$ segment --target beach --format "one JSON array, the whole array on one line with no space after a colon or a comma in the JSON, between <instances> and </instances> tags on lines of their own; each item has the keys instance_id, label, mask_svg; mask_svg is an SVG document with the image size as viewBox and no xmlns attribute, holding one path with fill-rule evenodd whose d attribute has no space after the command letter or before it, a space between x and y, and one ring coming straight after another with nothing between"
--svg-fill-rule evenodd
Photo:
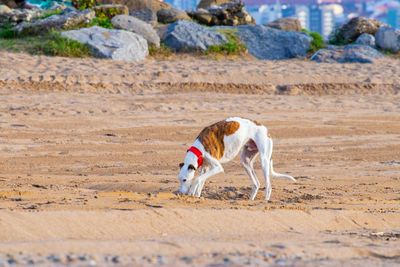
<instances>
[{"instance_id":1,"label":"beach","mask_svg":"<svg viewBox=\"0 0 400 267\"><path fill-rule=\"evenodd\" d=\"M149 58L136 64L102 59L75 59L0 52L0 266L33 264L122 265L200 265L217 264L233 266L249 265L320 266L400 266L400 145L400 61L388 58L380 59L373 64L336 64L318 63L303 59L264 61L253 59L215 60L183 54L169 59ZM207 179L201 198L177 195L179 165L200 131L212 123L235 116L257 120L266 126L274 141L273 161L275 171L295 176L297 182L272 178L272 194L269 203L264 200L265 186L259 161L254 165L262 186L254 201L250 201L251 182L240 162L240 156L224 165L225 172Z\"/></svg>"}]
</instances>

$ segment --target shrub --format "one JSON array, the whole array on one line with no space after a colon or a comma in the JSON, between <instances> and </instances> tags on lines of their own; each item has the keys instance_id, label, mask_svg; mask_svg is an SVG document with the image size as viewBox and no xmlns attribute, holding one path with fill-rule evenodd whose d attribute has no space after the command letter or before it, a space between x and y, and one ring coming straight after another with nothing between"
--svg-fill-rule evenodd
<instances>
[{"instance_id":1,"label":"shrub","mask_svg":"<svg viewBox=\"0 0 400 267\"><path fill-rule=\"evenodd\" d=\"M302 29L302 31L306 33L312 37L313 39L308 50L310 52L314 53L318 51L319 49L327 47L326 46L325 41L324 41L322 36L317 32L311 32L305 29Z\"/></svg>"},{"instance_id":2,"label":"shrub","mask_svg":"<svg viewBox=\"0 0 400 267\"><path fill-rule=\"evenodd\" d=\"M9 39L15 38L17 37L17 33L13 30L13 26L9 25L6 25L1 28L0 29L0 38Z\"/></svg>"},{"instance_id":3,"label":"shrub","mask_svg":"<svg viewBox=\"0 0 400 267\"><path fill-rule=\"evenodd\" d=\"M109 29L113 29L114 27L107 16L103 15L99 15L99 17L95 16L97 17L93 18L89 25L90 26L96 26L96 25L101 27Z\"/></svg>"},{"instance_id":4,"label":"shrub","mask_svg":"<svg viewBox=\"0 0 400 267\"><path fill-rule=\"evenodd\" d=\"M91 8L95 6L96 6L97 2L96 0L72 0L72 6L73 6L78 9L84 9Z\"/></svg>"},{"instance_id":5,"label":"shrub","mask_svg":"<svg viewBox=\"0 0 400 267\"><path fill-rule=\"evenodd\" d=\"M224 35L227 38L228 42L224 44L210 46L207 51L208 52L225 54L230 55L235 55L246 52L247 48L245 44L243 44L237 36L236 33L237 29L227 28L218 28L217 31Z\"/></svg>"},{"instance_id":6,"label":"shrub","mask_svg":"<svg viewBox=\"0 0 400 267\"><path fill-rule=\"evenodd\" d=\"M120 14L120 10L116 7L117 8L105 8L101 6L97 6L95 10L96 14L96 17L108 17L106 18L110 19L115 16L119 14Z\"/></svg>"},{"instance_id":7,"label":"shrub","mask_svg":"<svg viewBox=\"0 0 400 267\"><path fill-rule=\"evenodd\" d=\"M161 43L159 48L158 46L158 48L153 45L154 44L149 44L148 48L149 50L149 55L154 57L167 58L171 56L172 54L172 53L171 49L167 46L165 44Z\"/></svg>"},{"instance_id":8,"label":"shrub","mask_svg":"<svg viewBox=\"0 0 400 267\"><path fill-rule=\"evenodd\" d=\"M337 25L330 34L328 38L328 40L329 44L338 45L343 45L347 44L342 35L340 32L340 27Z\"/></svg>"}]
</instances>

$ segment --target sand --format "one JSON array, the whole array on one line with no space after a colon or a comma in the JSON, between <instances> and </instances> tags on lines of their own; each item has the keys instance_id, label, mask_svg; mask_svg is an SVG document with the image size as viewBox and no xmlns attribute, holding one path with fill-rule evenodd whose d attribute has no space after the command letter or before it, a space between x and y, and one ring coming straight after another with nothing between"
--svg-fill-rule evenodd
<instances>
[{"instance_id":1,"label":"sand","mask_svg":"<svg viewBox=\"0 0 400 267\"><path fill-rule=\"evenodd\" d=\"M374 64L322 64L299 59L283 61L232 60L213 60L183 55L167 60L148 59L138 64L96 59L72 59L0 52L0 266L19 263L55 264L60 263L99 265L128 264L204 265L208 264L299 265L331 266L340 264L386 266L400 265L400 72L400 60L384 59ZM207 181L201 198L176 195L178 166L185 156L185 152L203 127L230 116L241 116L259 121L268 127L274 141L273 161L276 171L293 175L298 182L272 178L272 193L270 202L264 202L265 189L258 160L255 168L262 185L255 201L249 201L251 182L241 165L239 156L233 161L224 165L225 173L214 176Z\"/></svg>"}]
</instances>

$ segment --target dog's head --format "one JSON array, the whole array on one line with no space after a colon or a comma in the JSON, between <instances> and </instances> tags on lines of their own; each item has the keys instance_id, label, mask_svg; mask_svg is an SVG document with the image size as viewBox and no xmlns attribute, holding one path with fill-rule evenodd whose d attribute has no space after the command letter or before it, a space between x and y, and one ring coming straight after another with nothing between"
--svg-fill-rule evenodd
<instances>
[{"instance_id":1,"label":"dog's head","mask_svg":"<svg viewBox=\"0 0 400 267\"><path fill-rule=\"evenodd\" d=\"M195 172L197 169L197 157L196 159L192 157L186 157L184 163L179 163L180 170L178 178L180 182L180 187L179 192L185 194L187 194L195 174Z\"/></svg>"}]
</instances>

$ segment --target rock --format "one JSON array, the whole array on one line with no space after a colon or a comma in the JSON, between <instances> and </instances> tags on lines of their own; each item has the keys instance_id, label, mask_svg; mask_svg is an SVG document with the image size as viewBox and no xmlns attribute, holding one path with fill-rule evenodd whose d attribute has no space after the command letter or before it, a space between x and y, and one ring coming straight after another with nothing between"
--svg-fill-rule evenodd
<instances>
[{"instance_id":1,"label":"rock","mask_svg":"<svg viewBox=\"0 0 400 267\"><path fill-rule=\"evenodd\" d=\"M15 25L22 22L28 22L33 20L43 15L44 13L45 12L39 9L11 9L11 13L0 13L0 25L11 24L11 25Z\"/></svg>"},{"instance_id":2,"label":"rock","mask_svg":"<svg viewBox=\"0 0 400 267\"><path fill-rule=\"evenodd\" d=\"M8 14L12 13L12 11L8 6L4 5L0 5L0 14L6 14L4 13Z\"/></svg>"},{"instance_id":3,"label":"rock","mask_svg":"<svg viewBox=\"0 0 400 267\"><path fill-rule=\"evenodd\" d=\"M227 2L220 5L222 6L214 6L206 8L201 8L189 10L188 9L187 13L190 17L202 24L209 25L207 26L222 25L232 26L243 25L254 25L254 19L244 8L245 4L241 1L234 2Z\"/></svg>"},{"instance_id":4,"label":"rock","mask_svg":"<svg viewBox=\"0 0 400 267\"><path fill-rule=\"evenodd\" d=\"M299 56L305 56L312 40L312 38L306 34L301 32L288 32L264 26L238 26L237 36L247 47L249 53L259 59L268 59L272 60L293 58Z\"/></svg>"},{"instance_id":5,"label":"rock","mask_svg":"<svg viewBox=\"0 0 400 267\"><path fill-rule=\"evenodd\" d=\"M339 29L339 37L342 39L347 43L355 41L361 34L365 33L374 35L381 26L387 26L387 25L377 20L369 18L361 17L355 17L345 24Z\"/></svg>"},{"instance_id":6,"label":"rock","mask_svg":"<svg viewBox=\"0 0 400 267\"><path fill-rule=\"evenodd\" d=\"M21 4L24 1L18 0L20 1L8 0L0 0L0 5L4 5L10 8L18 8Z\"/></svg>"},{"instance_id":7,"label":"rock","mask_svg":"<svg viewBox=\"0 0 400 267\"><path fill-rule=\"evenodd\" d=\"M173 8L172 7L172 6L168 4L158 0L97 0L97 4L121 4L126 5L129 9L129 11L138 10L149 9L156 13L161 9Z\"/></svg>"},{"instance_id":8,"label":"rock","mask_svg":"<svg viewBox=\"0 0 400 267\"><path fill-rule=\"evenodd\" d=\"M265 24L263 25L266 26L281 30L286 31L294 32L303 30L300 22L297 18L280 18L276 20Z\"/></svg>"},{"instance_id":9,"label":"rock","mask_svg":"<svg viewBox=\"0 0 400 267\"><path fill-rule=\"evenodd\" d=\"M129 12L130 16L136 17L136 18L148 23L152 24L157 23L157 17L155 12L154 12L150 9L143 9L141 10L134 10Z\"/></svg>"},{"instance_id":10,"label":"rock","mask_svg":"<svg viewBox=\"0 0 400 267\"><path fill-rule=\"evenodd\" d=\"M216 5L214 6L219 6L224 3L233 1L231 0L201 0L198 5L197 8L206 8Z\"/></svg>"},{"instance_id":11,"label":"rock","mask_svg":"<svg viewBox=\"0 0 400 267\"><path fill-rule=\"evenodd\" d=\"M164 41L167 34L169 25L157 25L155 28L156 31L159 37L161 42L165 42Z\"/></svg>"},{"instance_id":12,"label":"rock","mask_svg":"<svg viewBox=\"0 0 400 267\"><path fill-rule=\"evenodd\" d=\"M68 31L61 33L62 37L68 38L90 46L94 55L101 58L111 58L115 60L128 61L142 61L148 54L148 47L147 42L144 38L137 34L123 30L107 29L96 26L92 26L94 27L77 30Z\"/></svg>"},{"instance_id":13,"label":"rock","mask_svg":"<svg viewBox=\"0 0 400 267\"><path fill-rule=\"evenodd\" d=\"M364 33L360 35L355 42L357 44L364 45L368 45L372 47L375 47L375 37L373 35L365 33Z\"/></svg>"},{"instance_id":14,"label":"rock","mask_svg":"<svg viewBox=\"0 0 400 267\"><path fill-rule=\"evenodd\" d=\"M125 15L118 15L113 18L112 18L111 22L114 26L114 27L118 29L122 29L130 31L140 35L145 38L148 42L149 43L154 45L157 47L161 46L160 45L160 39L157 33L152 26L134 17Z\"/></svg>"},{"instance_id":15,"label":"rock","mask_svg":"<svg viewBox=\"0 0 400 267\"><path fill-rule=\"evenodd\" d=\"M375 59L383 57L383 55L373 48L367 45L352 44L344 46L330 46L326 49L321 49L316 52L310 59L318 62L329 63L333 63L337 62L342 63L373 63Z\"/></svg>"},{"instance_id":16,"label":"rock","mask_svg":"<svg viewBox=\"0 0 400 267\"><path fill-rule=\"evenodd\" d=\"M157 12L157 16L158 22L162 23L167 24L173 23L179 20L190 20L190 18L185 11L174 8L169 8L171 9L162 9Z\"/></svg>"},{"instance_id":17,"label":"rock","mask_svg":"<svg viewBox=\"0 0 400 267\"><path fill-rule=\"evenodd\" d=\"M221 34L215 30L204 27L196 23L184 20L180 20L172 24L168 27L168 31L164 40L165 45L177 51L186 51L207 50L208 47L212 45L220 45L224 43L228 42L225 36Z\"/></svg>"},{"instance_id":18,"label":"rock","mask_svg":"<svg viewBox=\"0 0 400 267\"><path fill-rule=\"evenodd\" d=\"M117 15L129 15L129 10L127 6L126 5L116 4L107 4L105 5L98 5L93 8L95 10L96 14L104 14L110 19Z\"/></svg>"},{"instance_id":19,"label":"rock","mask_svg":"<svg viewBox=\"0 0 400 267\"><path fill-rule=\"evenodd\" d=\"M70 12L63 12L58 15L54 15L46 18L37 20L31 23L25 22L17 25L13 28L18 34L25 31L31 34L40 34L51 30L55 30L66 29L68 28L84 22L88 22L93 19L95 15L94 11L90 9L84 10L78 10Z\"/></svg>"},{"instance_id":20,"label":"rock","mask_svg":"<svg viewBox=\"0 0 400 267\"><path fill-rule=\"evenodd\" d=\"M70 7L68 6L64 4L53 1L50 6L49 10L56 11L61 10L61 11L65 10ZM73 8L73 10L77 10L73 7L70 8Z\"/></svg>"},{"instance_id":21,"label":"rock","mask_svg":"<svg viewBox=\"0 0 400 267\"><path fill-rule=\"evenodd\" d=\"M379 28L375 35L376 45L380 48L391 51L397 53L400 49L400 30L395 29L388 27L384 26Z\"/></svg>"}]
</instances>

